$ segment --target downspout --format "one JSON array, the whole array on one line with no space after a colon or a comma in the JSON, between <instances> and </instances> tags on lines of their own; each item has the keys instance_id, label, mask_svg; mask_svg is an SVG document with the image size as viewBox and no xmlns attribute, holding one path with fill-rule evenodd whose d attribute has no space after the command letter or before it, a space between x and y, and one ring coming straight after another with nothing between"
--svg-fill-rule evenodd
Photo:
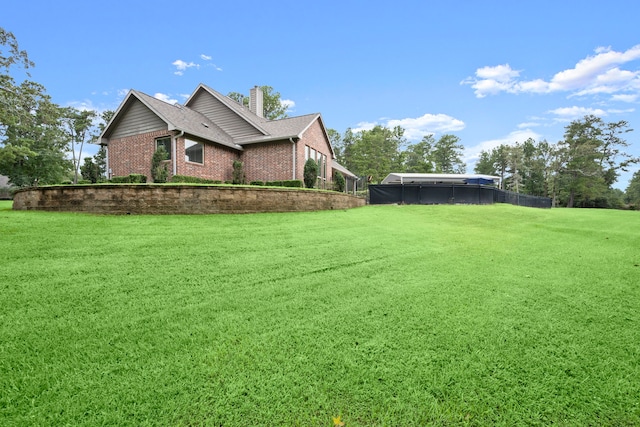
<instances>
[{"instance_id":1,"label":"downspout","mask_svg":"<svg viewBox=\"0 0 640 427\"><path fill-rule=\"evenodd\" d=\"M109 181L111 178L111 172L109 158L109 151L108 144L104 144L106 145L103 145L105 149L106 161L106 169L105 174L106 172L106 177Z\"/></svg>"},{"instance_id":2,"label":"downspout","mask_svg":"<svg viewBox=\"0 0 640 427\"><path fill-rule=\"evenodd\" d=\"M297 147L296 142L291 136L289 139L292 144L292 166L293 164L292 171L292 180L296 180L296 150L297 152L296 147Z\"/></svg>"},{"instance_id":3,"label":"downspout","mask_svg":"<svg viewBox=\"0 0 640 427\"><path fill-rule=\"evenodd\" d=\"M177 175L177 144L178 138L184 136L184 131L180 130L179 134L174 136L173 138L172 149L172 175Z\"/></svg>"}]
</instances>

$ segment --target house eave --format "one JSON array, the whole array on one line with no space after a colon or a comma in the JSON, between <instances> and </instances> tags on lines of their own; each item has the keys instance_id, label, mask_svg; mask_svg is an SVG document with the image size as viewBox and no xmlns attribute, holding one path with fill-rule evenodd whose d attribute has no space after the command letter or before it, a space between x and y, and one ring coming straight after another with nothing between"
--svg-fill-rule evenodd
<instances>
[{"instance_id":1,"label":"house eave","mask_svg":"<svg viewBox=\"0 0 640 427\"><path fill-rule=\"evenodd\" d=\"M249 138L236 139L236 143L242 146L263 143L279 141L289 141L293 140L296 142L301 139L300 135L280 135L278 136L266 136L263 138L247 137Z\"/></svg>"},{"instance_id":2,"label":"house eave","mask_svg":"<svg viewBox=\"0 0 640 427\"><path fill-rule=\"evenodd\" d=\"M199 134L195 132L189 131L184 131L184 135L190 135L203 140L210 143L215 144L234 149L240 151L244 150L242 146L238 144L219 141L214 140L204 135ZM175 131L180 132L184 130L176 127L172 127L174 128L169 128L170 131Z\"/></svg>"}]
</instances>

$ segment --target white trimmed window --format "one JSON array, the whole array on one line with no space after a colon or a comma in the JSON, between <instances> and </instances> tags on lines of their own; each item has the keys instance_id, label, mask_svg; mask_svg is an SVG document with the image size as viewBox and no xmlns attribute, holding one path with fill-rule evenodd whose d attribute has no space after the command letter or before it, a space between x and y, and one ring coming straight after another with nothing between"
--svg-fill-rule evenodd
<instances>
[{"instance_id":1,"label":"white trimmed window","mask_svg":"<svg viewBox=\"0 0 640 427\"><path fill-rule=\"evenodd\" d=\"M201 143L186 139L185 142L185 161L190 162L202 164L204 163L204 145Z\"/></svg>"},{"instance_id":2,"label":"white trimmed window","mask_svg":"<svg viewBox=\"0 0 640 427\"><path fill-rule=\"evenodd\" d=\"M165 150L167 154L167 159L170 160L172 152L171 147L171 137L162 137L164 138L160 138L156 139L156 150L158 150L162 146Z\"/></svg>"}]
</instances>

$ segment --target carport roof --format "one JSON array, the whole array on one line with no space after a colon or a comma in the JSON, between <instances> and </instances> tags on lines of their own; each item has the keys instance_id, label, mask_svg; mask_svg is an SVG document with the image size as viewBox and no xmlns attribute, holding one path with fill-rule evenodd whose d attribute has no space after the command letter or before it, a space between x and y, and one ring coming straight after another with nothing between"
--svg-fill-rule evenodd
<instances>
[{"instance_id":1,"label":"carport roof","mask_svg":"<svg viewBox=\"0 0 640 427\"><path fill-rule=\"evenodd\" d=\"M426 184L449 183L465 184L469 180L479 179L492 181L498 185L500 181L500 177L496 176L477 174L442 174L420 173L390 173L382 182L382 184L399 184L422 183Z\"/></svg>"}]
</instances>

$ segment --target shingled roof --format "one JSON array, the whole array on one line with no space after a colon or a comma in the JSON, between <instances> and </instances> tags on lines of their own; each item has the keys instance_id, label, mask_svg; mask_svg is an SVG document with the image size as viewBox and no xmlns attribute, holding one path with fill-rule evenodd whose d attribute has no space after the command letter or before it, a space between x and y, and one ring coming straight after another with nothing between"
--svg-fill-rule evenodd
<instances>
[{"instance_id":1,"label":"shingled roof","mask_svg":"<svg viewBox=\"0 0 640 427\"><path fill-rule=\"evenodd\" d=\"M106 141L116 127L121 117L136 99L148 108L158 117L167 124L169 130L176 130L241 151L243 145L290 139L296 140L301 138L306 130L318 119L326 138L329 140L321 115L317 113L275 120L270 120L253 113L249 108L201 83L186 102L184 106L171 104L135 90L130 91L101 136ZM197 93L204 90L233 112L237 119L245 121L257 130L256 135L233 138L212 120L200 112L188 106ZM333 149L329 143L331 148L333 156Z\"/></svg>"},{"instance_id":2,"label":"shingled roof","mask_svg":"<svg viewBox=\"0 0 640 427\"><path fill-rule=\"evenodd\" d=\"M131 90L127 95L101 136L101 139L106 139L116 127L120 118L120 113L126 111L136 100L140 102L148 108L158 117L167 124L168 130L177 130L223 145L242 151L242 147L234 142L232 138L223 131L214 123L201 113L191 109L177 105L173 105L138 91Z\"/></svg>"},{"instance_id":3,"label":"shingled roof","mask_svg":"<svg viewBox=\"0 0 640 427\"><path fill-rule=\"evenodd\" d=\"M234 142L239 145L252 144L277 140L294 139L300 139L304 133L316 120L320 120L325 137L329 140L320 112L306 115L274 120L270 120L254 113L247 107L204 84L200 84L185 103L185 105L189 105L194 96L202 89L214 97L231 110L240 118L250 124L259 131L262 135L234 139ZM329 144L333 155L333 147Z\"/></svg>"}]
</instances>

